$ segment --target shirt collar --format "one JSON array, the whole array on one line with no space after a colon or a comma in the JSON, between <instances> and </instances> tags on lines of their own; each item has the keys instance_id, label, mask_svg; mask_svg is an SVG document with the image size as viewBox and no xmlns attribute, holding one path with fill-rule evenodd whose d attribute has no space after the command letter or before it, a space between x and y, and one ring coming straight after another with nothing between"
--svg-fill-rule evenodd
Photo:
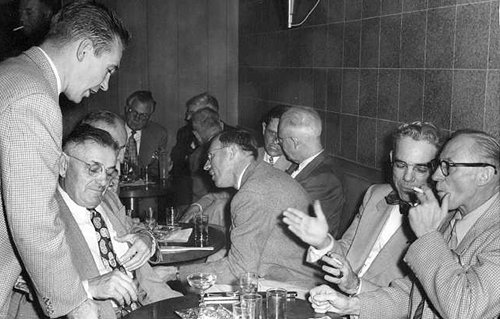
<instances>
[{"instance_id":1,"label":"shirt collar","mask_svg":"<svg viewBox=\"0 0 500 319\"><path fill-rule=\"evenodd\" d=\"M250 164L251 163L247 164L240 174L236 187L237 191L238 190L240 189L243 176L247 169L250 165Z\"/></svg>"},{"instance_id":2,"label":"shirt collar","mask_svg":"<svg viewBox=\"0 0 500 319\"><path fill-rule=\"evenodd\" d=\"M498 197L500 193L497 193L479 207L467 214L463 215L461 219L457 219L456 224L456 229L457 239L459 243L460 243L467 233L473 226L476 222L489 208L492 204ZM458 215L462 212L457 212Z\"/></svg>"},{"instance_id":3,"label":"shirt collar","mask_svg":"<svg viewBox=\"0 0 500 319\"><path fill-rule=\"evenodd\" d=\"M270 155L265 151L264 150L264 155L263 159L265 162L270 163L270 158L273 158L273 163L275 163L279 160L280 156L276 156L274 157Z\"/></svg>"},{"instance_id":4,"label":"shirt collar","mask_svg":"<svg viewBox=\"0 0 500 319\"><path fill-rule=\"evenodd\" d=\"M132 129L127 125L125 125L128 138L131 135ZM136 137L136 140L141 134L142 130L137 130L134 136Z\"/></svg>"},{"instance_id":5,"label":"shirt collar","mask_svg":"<svg viewBox=\"0 0 500 319\"><path fill-rule=\"evenodd\" d=\"M48 61L51 68L55 75L56 79L57 87L57 91L58 95L62 92L61 81L61 80L55 65L52 60L42 48L38 47L35 48L37 48L41 51Z\"/></svg>"},{"instance_id":6,"label":"shirt collar","mask_svg":"<svg viewBox=\"0 0 500 319\"><path fill-rule=\"evenodd\" d=\"M81 220L89 219L90 217L91 212L85 207L79 205L72 199L71 198L59 184L57 188L62 197L72 214L77 222ZM101 204L94 208L98 211L102 211L100 208Z\"/></svg>"},{"instance_id":7,"label":"shirt collar","mask_svg":"<svg viewBox=\"0 0 500 319\"><path fill-rule=\"evenodd\" d=\"M300 163L296 171L293 172L292 177L294 177L296 176L310 163L325 150L323 149L319 151L319 152L312 156L306 159Z\"/></svg>"}]
</instances>

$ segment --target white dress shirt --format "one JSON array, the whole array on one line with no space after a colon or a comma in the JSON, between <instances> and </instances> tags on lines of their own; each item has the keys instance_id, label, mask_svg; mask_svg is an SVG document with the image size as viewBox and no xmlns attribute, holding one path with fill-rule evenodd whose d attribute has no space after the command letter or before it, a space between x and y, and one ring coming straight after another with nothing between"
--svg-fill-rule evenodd
<instances>
[{"instance_id":1,"label":"white dress shirt","mask_svg":"<svg viewBox=\"0 0 500 319\"><path fill-rule=\"evenodd\" d=\"M295 171L291 173L291 177L294 178L311 162L325 150L323 149L314 155L301 162L298 167Z\"/></svg>"}]
</instances>

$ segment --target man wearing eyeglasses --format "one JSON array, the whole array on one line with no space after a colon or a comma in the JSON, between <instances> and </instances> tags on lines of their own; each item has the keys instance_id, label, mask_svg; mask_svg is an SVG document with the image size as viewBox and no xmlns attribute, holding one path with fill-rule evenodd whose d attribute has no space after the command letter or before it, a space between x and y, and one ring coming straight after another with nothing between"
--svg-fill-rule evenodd
<instances>
[{"instance_id":1,"label":"man wearing eyeglasses","mask_svg":"<svg viewBox=\"0 0 500 319\"><path fill-rule=\"evenodd\" d=\"M150 91L136 91L126 99L125 116L127 135L127 144L125 154L125 160L137 167L144 167L148 165L148 172L154 176L157 176L159 171L159 163L156 157L160 152L168 152L168 133L167 129L157 123L150 120L151 116L155 111L156 103Z\"/></svg>"},{"instance_id":2,"label":"man wearing eyeglasses","mask_svg":"<svg viewBox=\"0 0 500 319\"><path fill-rule=\"evenodd\" d=\"M345 293L352 294L362 291L367 291L386 286L394 279L403 277L410 271L401 261L410 242L414 239L405 216L408 212L414 192L414 187L420 188L428 184L432 171L432 164L441 145L441 141L438 129L430 123L415 122L410 124L403 124L395 131L392 137L393 144L390 156L392 167L392 184L383 184L373 185L367 190L358 213L354 220L341 239L335 241L328 231L328 227L320 203L315 203L316 218L294 209L288 209L284 214L284 221L299 238L311 245L308 255L308 261L315 262L321 259L327 264L322 267L327 273L324 279L337 285Z\"/></svg>"},{"instance_id":3,"label":"man wearing eyeglasses","mask_svg":"<svg viewBox=\"0 0 500 319\"><path fill-rule=\"evenodd\" d=\"M422 192L416 193L420 204L410 209L409 222L417 238L405 254L404 261L412 270L414 277L394 280L389 287L351 297L339 294L327 286L321 286L311 290L311 299L315 308L319 310L358 315L362 318L497 318L500 313L500 182L498 173L500 153L500 144L494 137L481 131L464 130L456 132L446 144L439 156L439 167L431 177L436 183L437 195L427 185L422 185Z\"/></svg>"},{"instance_id":4,"label":"man wearing eyeglasses","mask_svg":"<svg viewBox=\"0 0 500 319\"><path fill-rule=\"evenodd\" d=\"M141 304L145 304L179 295L162 282L147 262L157 251L151 233L139 225L133 223L125 214L125 210L116 193L107 189L117 173L115 167L118 149L118 145L108 132L82 123L70 133L63 143L63 154L60 166L60 180L56 199L60 207L61 216L67 235L67 241L71 248L73 263L78 266L79 275L83 279L88 295L97 300L104 318L114 318L115 313L121 314ZM101 238L108 238L107 242Z\"/></svg>"}]
</instances>

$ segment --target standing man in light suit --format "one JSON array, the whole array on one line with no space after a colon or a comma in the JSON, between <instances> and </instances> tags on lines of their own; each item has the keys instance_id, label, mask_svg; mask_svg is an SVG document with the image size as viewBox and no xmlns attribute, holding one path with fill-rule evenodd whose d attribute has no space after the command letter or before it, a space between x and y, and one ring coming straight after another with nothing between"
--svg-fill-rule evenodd
<instances>
[{"instance_id":1,"label":"standing man in light suit","mask_svg":"<svg viewBox=\"0 0 500 319\"><path fill-rule=\"evenodd\" d=\"M118 69L123 51L129 39L129 34L115 14L100 4L76 1L64 7L55 17L45 41L38 47L33 47L17 57L6 60L0 66L0 151L1 182L0 225L0 273L3 279L0 284L0 318L6 318L14 285L18 282L23 286L18 280L23 268L32 283L44 313L52 318L66 315L70 318L97 318L97 307L87 296L78 273L73 265L61 222L58 207L54 197L57 185L59 160L61 156L62 118L58 102L59 94L64 93L73 102L78 103L85 97L102 90L107 91L110 75Z\"/></svg>"},{"instance_id":2,"label":"standing man in light suit","mask_svg":"<svg viewBox=\"0 0 500 319\"><path fill-rule=\"evenodd\" d=\"M331 311L344 314L359 315L359 318L430 318L497 318L500 313L500 180L499 175L500 145L494 137L480 131L464 130L456 132L446 144L439 156L438 167L432 177L436 184L437 195L427 186L422 186L423 192L417 194L420 204L410 209L409 220L411 227L418 239L410 245L404 259L414 274L413 278L407 277L393 281L391 286L351 297L343 295L324 285L312 289L310 301L318 312Z\"/></svg>"}]
</instances>

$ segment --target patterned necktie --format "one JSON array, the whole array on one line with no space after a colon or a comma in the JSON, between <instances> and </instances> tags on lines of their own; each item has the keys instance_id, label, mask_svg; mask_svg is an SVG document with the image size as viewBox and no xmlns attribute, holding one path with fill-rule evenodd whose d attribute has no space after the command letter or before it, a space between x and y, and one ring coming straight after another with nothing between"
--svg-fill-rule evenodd
<instances>
[{"instance_id":1,"label":"patterned necktie","mask_svg":"<svg viewBox=\"0 0 500 319\"><path fill-rule=\"evenodd\" d=\"M269 156L269 163L270 165L274 165L274 160L272 156Z\"/></svg>"},{"instance_id":2,"label":"patterned necktie","mask_svg":"<svg viewBox=\"0 0 500 319\"><path fill-rule=\"evenodd\" d=\"M126 146L126 152L125 156L127 161L132 164L136 166L138 165L138 164L137 143L134 137L135 133L136 135L136 130L132 130Z\"/></svg>"},{"instance_id":3,"label":"patterned necktie","mask_svg":"<svg viewBox=\"0 0 500 319\"><path fill-rule=\"evenodd\" d=\"M120 264L116 257L113 247L109 232L104 219L103 219L101 214L94 209L88 209L91 214L91 221L93 225L96 232L96 236L100 253L101 259L104 265L107 265L113 270L117 269L123 273L127 275L125 268ZM124 311L128 313L140 307L139 303L134 301L129 305L123 308Z\"/></svg>"},{"instance_id":4,"label":"patterned necktie","mask_svg":"<svg viewBox=\"0 0 500 319\"><path fill-rule=\"evenodd\" d=\"M290 175L292 175L292 173L293 173L298 169L299 165L295 163L292 163L285 172Z\"/></svg>"}]
</instances>

